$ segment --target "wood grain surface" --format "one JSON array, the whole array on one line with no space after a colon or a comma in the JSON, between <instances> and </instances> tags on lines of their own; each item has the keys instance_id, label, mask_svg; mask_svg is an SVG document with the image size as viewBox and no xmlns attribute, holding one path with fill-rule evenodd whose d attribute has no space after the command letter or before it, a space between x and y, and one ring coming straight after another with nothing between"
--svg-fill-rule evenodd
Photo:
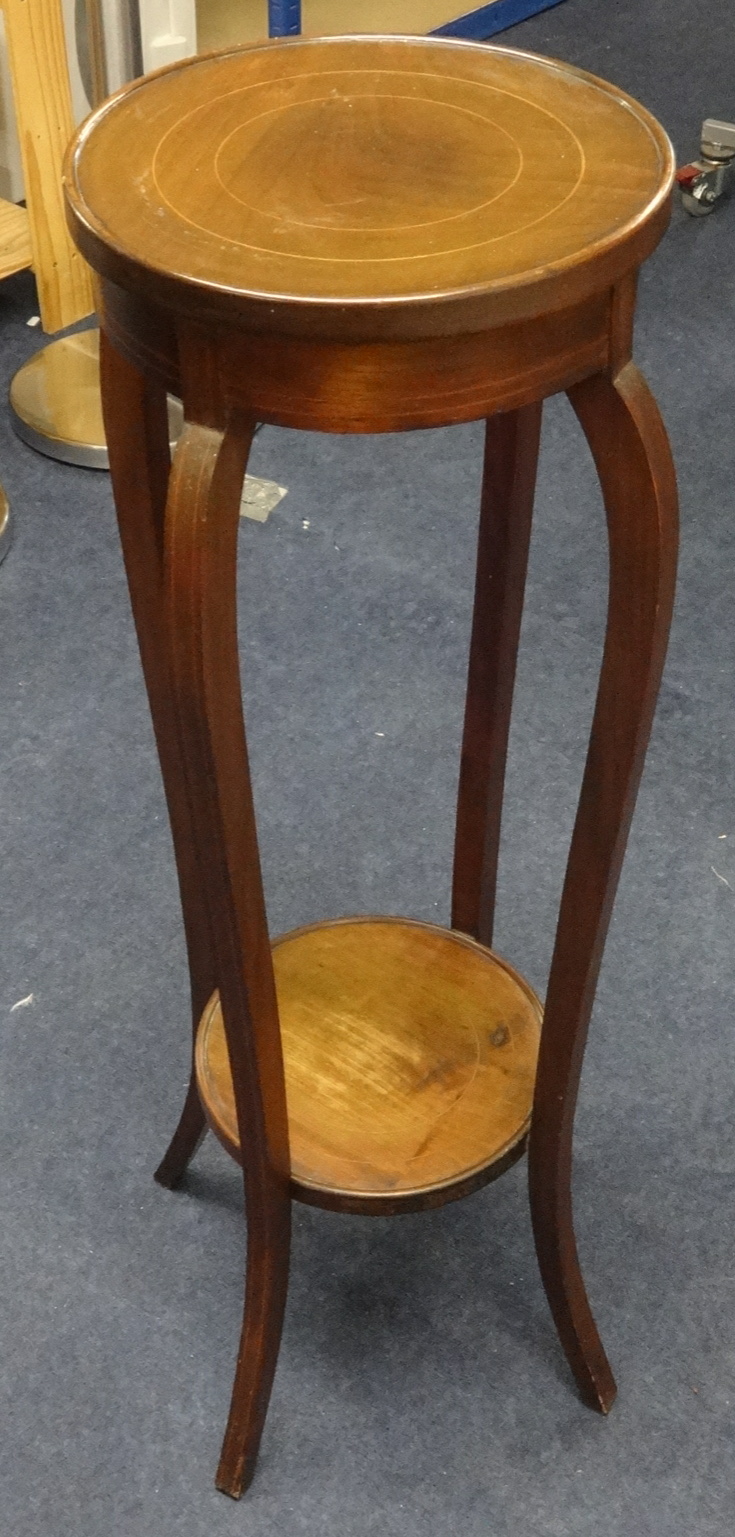
<instances>
[{"instance_id":1,"label":"wood grain surface","mask_svg":"<svg viewBox=\"0 0 735 1537\"><path fill-rule=\"evenodd\" d=\"M497 1175L529 1145L531 1211L540 1268L561 1342L586 1403L607 1411L616 1388L587 1299L575 1242L571 1198L573 1116L595 986L652 717L670 618L676 547L676 485L665 433L650 393L631 361L636 270L658 241L668 218L674 160L667 137L646 112L614 88L552 61L477 45L389 38L283 42L177 66L125 91L92 118L67 159L68 214L76 238L98 273L113 484L177 851L195 1006L204 1007L184 1111L158 1176L173 1184L185 1169L206 1119L242 1166L248 1229L245 1304L232 1403L216 1482L237 1496L252 1478L277 1357L287 1288L291 1198L351 1211L391 1212L440 1204ZM454 864L453 931L391 918L333 921L269 941L242 710L237 634L236 556L241 486L254 425L262 420L325 431L383 431L467 420L489 419ZM558 925L545 1014L527 984L484 946L492 930L506 753L543 397L567 389L596 461L606 505L611 555L610 603L601 679ZM168 476L164 388L181 392L186 424Z\"/></svg>"},{"instance_id":2,"label":"wood grain surface","mask_svg":"<svg viewBox=\"0 0 735 1537\"><path fill-rule=\"evenodd\" d=\"M61 173L64 154L74 129L64 29L59 0L2 0L30 229L32 259L44 331L53 333L88 315L94 307L90 274L70 236L65 217Z\"/></svg>"},{"instance_id":3,"label":"wood grain surface","mask_svg":"<svg viewBox=\"0 0 735 1537\"><path fill-rule=\"evenodd\" d=\"M361 38L282 41L214 56L173 68L126 88L89 119L66 163L66 177L75 237L97 270L125 286L132 274L155 296L174 302L183 285L205 289L210 312L234 313L269 330L304 327L337 336L343 307L362 308L366 340L375 307L392 306L398 333L414 307L443 310L444 324L455 330L466 324L467 301L483 297L486 325L564 305L572 284L575 300L613 280L656 245L665 218L673 171L672 149L660 126L638 105L611 87L569 67L509 50L439 39Z\"/></svg>"},{"instance_id":4,"label":"wood grain surface","mask_svg":"<svg viewBox=\"0 0 735 1537\"><path fill-rule=\"evenodd\" d=\"M504 962L462 936L417 921L364 918L321 924L285 936L274 943L274 967L285 1065L293 1191L321 1204L353 1209L380 1209L381 1198L406 1197L415 1206L438 1189L477 1178L521 1142L529 1126L542 1008L529 986ZM197 1075L202 1102L214 1131L237 1157L239 1148L233 1091L219 998L216 994L203 1016L197 1043Z\"/></svg>"},{"instance_id":5,"label":"wood grain surface","mask_svg":"<svg viewBox=\"0 0 735 1537\"><path fill-rule=\"evenodd\" d=\"M0 279L27 268L31 265L32 256L28 215L26 209L0 198Z\"/></svg>"}]
</instances>

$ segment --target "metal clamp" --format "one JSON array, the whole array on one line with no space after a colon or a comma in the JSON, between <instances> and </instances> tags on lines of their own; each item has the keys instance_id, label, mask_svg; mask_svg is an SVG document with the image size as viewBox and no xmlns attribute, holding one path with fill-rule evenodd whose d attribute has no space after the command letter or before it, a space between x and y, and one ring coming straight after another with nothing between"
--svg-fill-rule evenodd
<instances>
[{"instance_id":1,"label":"metal clamp","mask_svg":"<svg viewBox=\"0 0 735 1537\"><path fill-rule=\"evenodd\" d=\"M691 215L702 216L711 212L726 193L735 165L735 124L707 118L703 123L701 132L700 159L679 169L675 175L681 190L683 206Z\"/></svg>"}]
</instances>

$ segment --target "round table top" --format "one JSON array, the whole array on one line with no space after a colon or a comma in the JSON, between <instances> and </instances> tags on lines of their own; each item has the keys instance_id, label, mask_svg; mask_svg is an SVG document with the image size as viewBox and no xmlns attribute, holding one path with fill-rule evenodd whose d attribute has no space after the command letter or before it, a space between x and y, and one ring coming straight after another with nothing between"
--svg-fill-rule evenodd
<instances>
[{"instance_id":1,"label":"round table top","mask_svg":"<svg viewBox=\"0 0 735 1537\"><path fill-rule=\"evenodd\" d=\"M489 324L559 306L619 277L649 254L664 227L674 167L672 148L662 128L641 106L612 86L558 62L508 49L435 38L283 39L175 65L126 88L97 110L80 130L67 158L66 183L72 228L86 258L104 275L196 313L196 295L205 296L207 312L240 308L311 314L318 328L330 309L458 305L478 295L487 301Z\"/></svg>"}]
</instances>

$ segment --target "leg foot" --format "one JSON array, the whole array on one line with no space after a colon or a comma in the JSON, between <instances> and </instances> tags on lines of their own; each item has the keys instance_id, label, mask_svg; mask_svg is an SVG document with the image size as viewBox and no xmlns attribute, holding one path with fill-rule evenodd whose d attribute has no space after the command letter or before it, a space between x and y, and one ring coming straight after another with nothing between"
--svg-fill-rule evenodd
<instances>
[{"instance_id":1,"label":"leg foot","mask_svg":"<svg viewBox=\"0 0 735 1537\"><path fill-rule=\"evenodd\" d=\"M192 1075L179 1122L165 1155L154 1174L155 1180L165 1188L174 1189L180 1182L189 1163L203 1140L208 1128L201 1104L195 1079Z\"/></svg>"},{"instance_id":2,"label":"leg foot","mask_svg":"<svg viewBox=\"0 0 735 1537\"><path fill-rule=\"evenodd\" d=\"M216 1488L237 1499L250 1484L254 1473L278 1355L287 1293L290 1235L290 1199L274 1203L256 1232L249 1215L245 1309L229 1417L216 1478Z\"/></svg>"}]
</instances>

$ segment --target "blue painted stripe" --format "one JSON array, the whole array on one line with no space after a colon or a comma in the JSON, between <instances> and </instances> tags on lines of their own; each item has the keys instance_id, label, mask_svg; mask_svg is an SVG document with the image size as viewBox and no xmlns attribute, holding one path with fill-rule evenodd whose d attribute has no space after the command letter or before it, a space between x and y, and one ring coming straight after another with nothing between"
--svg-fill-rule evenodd
<instances>
[{"instance_id":1,"label":"blue painted stripe","mask_svg":"<svg viewBox=\"0 0 735 1537\"><path fill-rule=\"evenodd\" d=\"M560 4L563 0L496 0L488 4L461 16L436 29L431 35L483 40L551 7ZM298 35L301 30L301 0L268 0L269 33L271 37Z\"/></svg>"},{"instance_id":2,"label":"blue painted stripe","mask_svg":"<svg viewBox=\"0 0 735 1537\"><path fill-rule=\"evenodd\" d=\"M268 0L268 11L269 37L281 37L300 34L301 28L301 7L300 0Z\"/></svg>"},{"instance_id":3,"label":"blue painted stripe","mask_svg":"<svg viewBox=\"0 0 735 1537\"><path fill-rule=\"evenodd\" d=\"M437 28L431 35L461 38L475 40L484 40L562 2L562 0L495 0L495 3L485 5Z\"/></svg>"}]
</instances>

